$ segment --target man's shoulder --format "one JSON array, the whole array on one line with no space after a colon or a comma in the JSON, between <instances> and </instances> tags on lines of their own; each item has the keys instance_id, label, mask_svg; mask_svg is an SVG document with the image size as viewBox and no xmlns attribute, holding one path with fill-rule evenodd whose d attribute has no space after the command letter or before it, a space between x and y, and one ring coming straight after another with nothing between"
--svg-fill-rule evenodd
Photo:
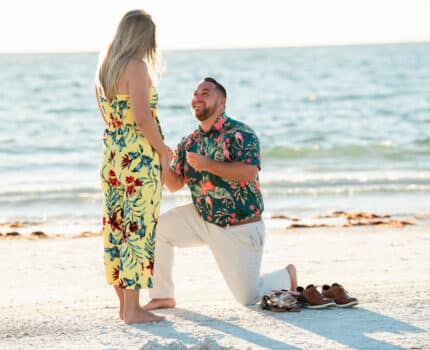
<instances>
[{"instance_id":1,"label":"man's shoulder","mask_svg":"<svg viewBox=\"0 0 430 350\"><path fill-rule=\"evenodd\" d=\"M179 144L182 145L186 144L188 142L192 141L195 137L199 130L198 128L191 133L185 136L183 136Z\"/></svg>"},{"instance_id":2,"label":"man's shoulder","mask_svg":"<svg viewBox=\"0 0 430 350\"><path fill-rule=\"evenodd\" d=\"M249 134L256 136L256 132L248 125L244 122L240 121L234 117L229 116L227 120L227 122L225 126L225 131L229 133L235 133L237 132Z\"/></svg>"}]
</instances>

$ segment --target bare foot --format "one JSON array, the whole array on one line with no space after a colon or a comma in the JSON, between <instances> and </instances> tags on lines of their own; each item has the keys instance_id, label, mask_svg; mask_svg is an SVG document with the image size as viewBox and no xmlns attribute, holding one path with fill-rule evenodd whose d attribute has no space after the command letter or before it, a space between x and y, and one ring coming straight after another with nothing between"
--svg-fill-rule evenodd
<instances>
[{"instance_id":1,"label":"bare foot","mask_svg":"<svg viewBox=\"0 0 430 350\"><path fill-rule=\"evenodd\" d=\"M123 320L124 318L124 294L123 289L122 289L118 286L114 286L114 289L118 297L120 306L119 315L120 319Z\"/></svg>"},{"instance_id":2,"label":"bare foot","mask_svg":"<svg viewBox=\"0 0 430 350\"><path fill-rule=\"evenodd\" d=\"M124 316L123 305L120 305L120 307L119 316L121 320L124 320Z\"/></svg>"},{"instance_id":3,"label":"bare foot","mask_svg":"<svg viewBox=\"0 0 430 350\"><path fill-rule=\"evenodd\" d=\"M176 304L176 302L174 298L165 298L161 299L152 299L142 308L147 311L151 310L167 308L175 308Z\"/></svg>"},{"instance_id":4,"label":"bare foot","mask_svg":"<svg viewBox=\"0 0 430 350\"><path fill-rule=\"evenodd\" d=\"M125 324L141 323L150 322L159 322L165 320L165 317L156 315L148 311L142 310L144 309L139 308L138 310L128 312L123 314Z\"/></svg>"},{"instance_id":5,"label":"bare foot","mask_svg":"<svg viewBox=\"0 0 430 350\"><path fill-rule=\"evenodd\" d=\"M121 320L124 320L124 299L122 298L120 299L119 312L119 316Z\"/></svg>"},{"instance_id":6,"label":"bare foot","mask_svg":"<svg viewBox=\"0 0 430 350\"><path fill-rule=\"evenodd\" d=\"M297 275L295 266L293 264L289 264L286 268L289 274L290 278L290 290L292 291L296 291L297 287Z\"/></svg>"}]
</instances>

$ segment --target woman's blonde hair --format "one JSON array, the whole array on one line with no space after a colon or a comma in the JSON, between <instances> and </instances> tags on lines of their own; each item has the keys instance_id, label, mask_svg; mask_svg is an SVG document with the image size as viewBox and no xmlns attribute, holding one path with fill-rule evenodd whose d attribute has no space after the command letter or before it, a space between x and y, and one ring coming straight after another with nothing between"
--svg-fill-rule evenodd
<instances>
[{"instance_id":1,"label":"woman's blonde hair","mask_svg":"<svg viewBox=\"0 0 430 350\"><path fill-rule=\"evenodd\" d=\"M112 42L108 45L107 49L101 57L97 71L96 83L102 95L111 101L117 92L117 87L124 70L131 59L136 58L139 53L143 53L142 59L146 62L151 80L154 84L155 83L161 70L159 57L156 40L156 27L150 15L142 10L133 10L126 13L121 20L118 26Z\"/></svg>"}]
</instances>

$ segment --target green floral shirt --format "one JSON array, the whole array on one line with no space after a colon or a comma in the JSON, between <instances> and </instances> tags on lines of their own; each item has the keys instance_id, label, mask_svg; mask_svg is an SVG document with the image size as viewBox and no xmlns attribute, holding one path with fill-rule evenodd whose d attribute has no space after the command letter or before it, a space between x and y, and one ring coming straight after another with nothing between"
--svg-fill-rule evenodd
<instances>
[{"instance_id":1,"label":"green floral shirt","mask_svg":"<svg viewBox=\"0 0 430 350\"><path fill-rule=\"evenodd\" d=\"M259 141L254 131L246 125L229 117L224 113L215 122L211 129L206 133L200 128L196 129L192 134L182 139L176 150L176 155L171 165L172 170L177 174L183 176L186 183L190 187L194 206L205 221L223 226L230 224L241 223L263 212L264 206L258 179L246 183L227 180L206 171L197 172L186 162L186 152L195 152L216 161L223 162L239 161L248 164L260 167L260 152Z\"/></svg>"}]
</instances>

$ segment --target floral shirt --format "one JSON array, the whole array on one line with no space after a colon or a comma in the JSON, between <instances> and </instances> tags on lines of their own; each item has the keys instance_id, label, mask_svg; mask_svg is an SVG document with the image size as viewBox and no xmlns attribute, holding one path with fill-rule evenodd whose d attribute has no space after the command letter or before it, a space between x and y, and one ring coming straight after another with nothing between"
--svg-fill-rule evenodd
<instances>
[{"instance_id":1,"label":"floral shirt","mask_svg":"<svg viewBox=\"0 0 430 350\"><path fill-rule=\"evenodd\" d=\"M199 127L190 135L182 139L176 150L176 155L171 165L174 172L183 177L191 192L194 206L205 221L222 226L230 224L241 223L261 213L264 207L258 178L248 183L228 180L205 171L197 172L186 162L186 152L194 152L220 162L230 162L237 161L260 167L260 152L259 141L254 131L246 125L229 117L224 113L219 116L210 130L206 133Z\"/></svg>"}]
</instances>

